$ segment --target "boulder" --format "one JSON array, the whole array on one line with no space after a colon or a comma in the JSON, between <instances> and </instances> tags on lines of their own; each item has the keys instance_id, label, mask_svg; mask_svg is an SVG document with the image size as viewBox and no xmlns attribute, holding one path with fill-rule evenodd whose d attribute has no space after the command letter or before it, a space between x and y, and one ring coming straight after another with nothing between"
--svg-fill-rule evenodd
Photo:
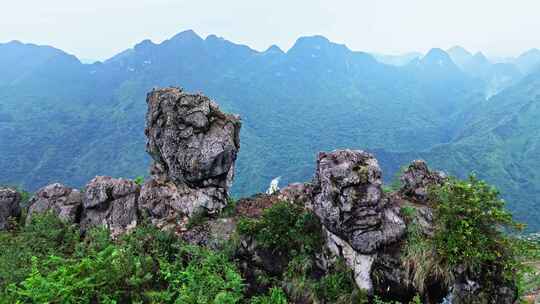
<instances>
[{"instance_id":1,"label":"boulder","mask_svg":"<svg viewBox=\"0 0 540 304\"><path fill-rule=\"evenodd\" d=\"M29 202L28 214L26 218L27 225L31 220L33 215L47 212L51 212L56 215L62 220L71 223L78 223L81 214L82 206L82 196L80 191L76 189L68 187L59 183L55 183L39 189Z\"/></svg>"},{"instance_id":2,"label":"boulder","mask_svg":"<svg viewBox=\"0 0 540 304\"><path fill-rule=\"evenodd\" d=\"M215 219L211 219L184 232L181 236L182 240L188 243L207 247L216 250L222 249L226 242L232 238L236 230L236 220L233 218L219 218Z\"/></svg>"},{"instance_id":3,"label":"boulder","mask_svg":"<svg viewBox=\"0 0 540 304\"><path fill-rule=\"evenodd\" d=\"M312 207L313 193L312 195L313 189L313 185L309 183L293 183L282 189L280 191L277 198L281 201L286 201L292 203L299 204L303 206L308 210L312 210L313 206Z\"/></svg>"},{"instance_id":4,"label":"boulder","mask_svg":"<svg viewBox=\"0 0 540 304\"><path fill-rule=\"evenodd\" d=\"M140 186L133 181L121 178L114 178L106 176L97 176L86 185L83 201L83 210L80 223L82 231L85 231L92 227L103 226L111 230L111 236L116 236L132 229L138 224L138 206L137 204L140 191Z\"/></svg>"},{"instance_id":5,"label":"boulder","mask_svg":"<svg viewBox=\"0 0 540 304\"><path fill-rule=\"evenodd\" d=\"M175 184L180 192L178 195L194 202L187 214L191 215L203 208L209 213L216 213L226 205L228 194L228 190L233 180L235 163L240 146L239 135L241 125L239 116L226 114L220 111L218 105L208 98L200 94L189 94L178 88L165 88L151 91L147 97L148 110L146 120L147 151L154 161L151 170L153 179L163 182L169 181Z\"/></svg>"},{"instance_id":6,"label":"boulder","mask_svg":"<svg viewBox=\"0 0 540 304\"><path fill-rule=\"evenodd\" d=\"M21 196L16 190L9 188L0 188L0 230L4 230L8 228L9 224L9 218L19 218L21 211L20 204L21 200Z\"/></svg>"},{"instance_id":7,"label":"boulder","mask_svg":"<svg viewBox=\"0 0 540 304\"><path fill-rule=\"evenodd\" d=\"M323 231L325 233L326 247L330 252L329 259L335 259L335 257L340 257L344 259L346 264L353 272L355 282L358 287L364 290L371 291L373 288L373 284L371 278L371 271L373 263L376 259L376 255L370 254L363 254L355 250L345 241L331 232L324 228Z\"/></svg>"},{"instance_id":8,"label":"boulder","mask_svg":"<svg viewBox=\"0 0 540 304\"><path fill-rule=\"evenodd\" d=\"M141 213L148 217L154 225L161 229L172 230L178 231L183 230L188 218L198 213L205 214L211 214L224 207L223 202L224 198L222 192L213 187L199 189L195 192L185 184L176 184L170 181L157 179L149 179L142 187L139 199L139 206Z\"/></svg>"},{"instance_id":9,"label":"boulder","mask_svg":"<svg viewBox=\"0 0 540 304\"><path fill-rule=\"evenodd\" d=\"M440 171L431 171L423 160L414 160L404 172L400 178L402 185L399 191L401 195L417 202L424 203L428 201L428 188L431 186L440 185L445 181L447 177L445 173Z\"/></svg>"},{"instance_id":10,"label":"boulder","mask_svg":"<svg viewBox=\"0 0 540 304\"><path fill-rule=\"evenodd\" d=\"M399 215L399 209L391 205L387 199L383 198L382 191L382 173L377 161L371 154L357 150L339 150L328 153L321 152L318 158L313 190L313 209L327 230L349 244L357 252L363 254L372 254L382 246L399 240L405 231L405 224Z\"/></svg>"}]
</instances>

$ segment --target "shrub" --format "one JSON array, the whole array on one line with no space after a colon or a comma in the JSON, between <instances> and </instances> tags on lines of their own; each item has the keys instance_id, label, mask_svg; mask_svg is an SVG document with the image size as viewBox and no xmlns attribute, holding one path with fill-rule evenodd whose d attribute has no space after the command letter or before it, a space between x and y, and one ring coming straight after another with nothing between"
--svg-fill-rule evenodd
<instances>
[{"instance_id":1,"label":"shrub","mask_svg":"<svg viewBox=\"0 0 540 304\"><path fill-rule=\"evenodd\" d=\"M271 288L268 295L258 296L254 297L250 300L250 304L286 304L288 303L286 294L284 292L281 288L280 288L275 287Z\"/></svg>"},{"instance_id":2,"label":"shrub","mask_svg":"<svg viewBox=\"0 0 540 304\"><path fill-rule=\"evenodd\" d=\"M28 269L17 277L7 277L5 282L7 286L0 298L6 303L142 303L220 303L237 303L243 299L243 281L235 267L224 255L200 248L183 244L172 234L160 231L152 226L141 226L116 241L111 239L107 230L99 228L89 231L83 240L59 233L54 229L55 225L66 225L60 222L44 225L52 230L41 235L35 230L39 227L43 227L43 220L37 219L20 233L19 238L29 237L25 233L47 239L51 238L58 243L37 242L38 249L46 253L28 257ZM7 271L15 269L16 265L5 265ZM74 240L67 247L63 245L66 240ZM13 252L12 244L2 243ZM25 242L20 248L31 248ZM44 250L48 245L55 249Z\"/></svg>"},{"instance_id":3,"label":"shrub","mask_svg":"<svg viewBox=\"0 0 540 304\"><path fill-rule=\"evenodd\" d=\"M298 253L303 252L313 252L319 249L322 245L321 225L318 219L313 213L306 211L300 206L285 202L281 202L276 204L264 211L261 219L241 219L238 225L238 231L241 235L245 235L253 237L261 247L289 254L292 250Z\"/></svg>"},{"instance_id":4,"label":"shrub","mask_svg":"<svg viewBox=\"0 0 540 304\"><path fill-rule=\"evenodd\" d=\"M32 217L32 221L24 227L17 226L14 230L6 232L0 232L0 295L9 284L20 282L31 273L31 257L44 258L50 255L62 257L72 255L79 240L79 233L77 228L61 221L55 216L49 213L41 215L36 215ZM42 265L43 268L49 265Z\"/></svg>"},{"instance_id":5,"label":"shrub","mask_svg":"<svg viewBox=\"0 0 540 304\"><path fill-rule=\"evenodd\" d=\"M511 214L504 209L504 201L500 199L498 191L493 187L471 175L468 180L449 179L444 185L429 189L434 212L434 232L432 236L425 235L419 231L415 218L408 224L408 238L404 256L404 263L411 272L413 285L420 291L424 291L425 283L433 279L437 279L448 285L454 280L454 270L458 267L475 276L482 281L482 287L488 297L492 289L505 284L512 284L516 282L517 274L521 268L515 241L507 232L511 228L520 228L512 219Z\"/></svg>"},{"instance_id":6,"label":"shrub","mask_svg":"<svg viewBox=\"0 0 540 304\"><path fill-rule=\"evenodd\" d=\"M236 268L223 254L213 252L208 250L193 246L184 246L174 262L160 261L160 273L168 284L168 292L176 299L174 303L197 304L213 303L217 304L234 303L240 302L243 298L243 291L244 287L243 280Z\"/></svg>"},{"instance_id":7,"label":"shrub","mask_svg":"<svg viewBox=\"0 0 540 304\"><path fill-rule=\"evenodd\" d=\"M324 301L324 303L361 303L362 301L368 301L366 295L360 293L352 279L352 273L342 262L337 264L336 269L323 277L316 283L315 287L317 298Z\"/></svg>"},{"instance_id":8,"label":"shrub","mask_svg":"<svg viewBox=\"0 0 540 304\"><path fill-rule=\"evenodd\" d=\"M144 176L137 176L134 180L134 181L137 185L141 186L143 185L145 180Z\"/></svg>"}]
</instances>

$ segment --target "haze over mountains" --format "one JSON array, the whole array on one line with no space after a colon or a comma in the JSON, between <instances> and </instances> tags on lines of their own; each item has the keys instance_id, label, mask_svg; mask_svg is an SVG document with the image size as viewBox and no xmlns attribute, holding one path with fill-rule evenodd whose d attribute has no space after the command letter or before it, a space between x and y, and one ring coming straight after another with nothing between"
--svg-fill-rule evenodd
<instances>
[{"instance_id":1,"label":"haze over mountains","mask_svg":"<svg viewBox=\"0 0 540 304\"><path fill-rule=\"evenodd\" d=\"M144 120L146 92L154 87L178 85L189 91L201 91L216 100L224 110L241 114L243 121L241 146L234 193L240 195L263 191L273 177L282 176L284 183L309 180L313 171L316 152L346 147L370 150L375 153L385 170L387 183L400 166L417 157L425 158L431 166L462 177L472 171L499 187L519 220L528 222L532 230L540 230L540 122L540 50L530 50L517 58L494 63L481 53L473 54L457 46L448 50L432 49L426 55L384 56L355 51L320 36L302 37L286 53L274 45L263 53L212 35L203 39L192 31L185 31L159 44L147 40L103 62L84 64L75 57L55 48L12 42L0 45L0 165L2 172L0 183L19 184L31 190L55 181L80 186L95 175L133 177L146 174L149 161L144 150Z\"/></svg>"}]
</instances>

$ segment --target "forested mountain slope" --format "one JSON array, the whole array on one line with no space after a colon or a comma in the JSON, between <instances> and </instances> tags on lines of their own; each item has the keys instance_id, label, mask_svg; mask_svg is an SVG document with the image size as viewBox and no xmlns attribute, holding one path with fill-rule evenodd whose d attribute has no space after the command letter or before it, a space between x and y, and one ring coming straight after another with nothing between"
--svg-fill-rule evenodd
<instances>
[{"instance_id":1,"label":"forested mountain slope","mask_svg":"<svg viewBox=\"0 0 540 304\"><path fill-rule=\"evenodd\" d=\"M471 118L453 142L435 146L429 150L404 153L396 153L385 151L376 151L384 160L383 165L387 171L394 172L399 169L400 161L416 158L423 158L436 166L456 175L463 177L473 171L479 176L498 186L518 219L529 224L530 231L537 231L540 227L538 221L540 213L540 72L529 75L517 84L488 100L476 105L471 111Z\"/></svg>"},{"instance_id":2,"label":"forested mountain slope","mask_svg":"<svg viewBox=\"0 0 540 304\"><path fill-rule=\"evenodd\" d=\"M96 175L133 177L146 174L149 161L144 151L144 118L146 92L157 86L179 85L190 91L203 91L218 102L225 111L239 113L243 121L240 150L234 194L243 195L264 190L273 177L282 176L284 182L303 181L311 177L314 164L313 156L318 151L347 147L386 151L380 159L384 167L392 168L392 158L426 156L436 167L460 174L475 169L484 173L513 199L519 191L516 181L508 182L504 175L498 175L500 163L478 160L485 155L476 153L478 146L508 158L508 162L524 165L521 141L510 146L502 145L510 142L477 135L478 124L493 125L483 116L494 116L505 101L513 111L503 111L506 116L526 105L534 96L522 91L518 94L522 100L516 102L507 91L489 100L485 101L486 83L459 68L445 51L434 48L425 56L402 66L391 66L376 61L370 54L352 51L343 45L332 43L322 36L301 37L287 53L274 46L262 53L212 35L204 39L187 30L159 44L146 40L102 63L83 64L73 56L53 48L13 43L0 45L0 68L3 72L0 81L0 165L3 172L0 183L19 184L31 190L55 181L63 181L77 187ZM536 133L526 134L527 130L539 130L537 125L526 125L521 132L523 140L533 140ZM520 170L528 178L533 185L535 176ZM480 170L480 164L490 165L489 170ZM494 133L483 127L478 132ZM514 207L528 202L514 201ZM423 151L441 151L438 155Z\"/></svg>"}]
</instances>

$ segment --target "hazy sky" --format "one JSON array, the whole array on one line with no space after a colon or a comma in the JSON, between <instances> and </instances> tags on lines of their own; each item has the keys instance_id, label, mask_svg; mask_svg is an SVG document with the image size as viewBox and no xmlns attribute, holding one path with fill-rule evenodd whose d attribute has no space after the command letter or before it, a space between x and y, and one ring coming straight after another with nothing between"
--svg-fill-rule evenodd
<instances>
[{"instance_id":1,"label":"hazy sky","mask_svg":"<svg viewBox=\"0 0 540 304\"><path fill-rule=\"evenodd\" d=\"M515 55L527 49L535 47L540 48L540 0L392 0L351 0L345 1L297 0L124 0L4 0L0 7L0 43L12 40L52 45L82 58L105 59L147 38L158 43L183 30L193 29L201 35L216 34L234 42L246 44L258 50L266 49L270 44L277 44L286 51L299 36L321 34L336 42L343 43L353 50L399 53L417 50L424 52L431 47L445 48L458 44L472 51L481 50L492 56Z\"/></svg>"}]
</instances>

